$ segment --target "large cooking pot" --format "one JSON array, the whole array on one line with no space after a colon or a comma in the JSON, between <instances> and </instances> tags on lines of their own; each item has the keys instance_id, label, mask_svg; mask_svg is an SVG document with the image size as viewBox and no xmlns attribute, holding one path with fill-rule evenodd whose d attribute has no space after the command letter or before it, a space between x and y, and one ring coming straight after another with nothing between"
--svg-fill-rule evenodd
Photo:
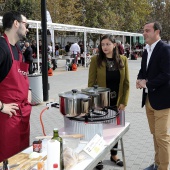
<instances>
[{"instance_id":1,"label":"large cooking pot","mask_svg":"<svg viewBox=\"0 0 170 170\"><path fill-rule=\"evenodd\" d=\"M91 98L91 108L93 109L100 110L105 107L110 106L110 90L109 88L99 87L97 86L99 85L93 85L95 86L84 89L81 90L83 93L89 95Z\"/></svg>"},{"instance_id":2,"label":"large cooking pot","mask_svg":"<svg viewBox=\"0 0 170 170\"><path fill-rule=\"evenodd\" d=\"M71 90L73 91L64 92L59 94L60 111L64 116L69 117L83 116L89 113L90 109L90 100L91 100L90 96L87 95L82 93L75 89Z\"/></svg>"}]
</instances>

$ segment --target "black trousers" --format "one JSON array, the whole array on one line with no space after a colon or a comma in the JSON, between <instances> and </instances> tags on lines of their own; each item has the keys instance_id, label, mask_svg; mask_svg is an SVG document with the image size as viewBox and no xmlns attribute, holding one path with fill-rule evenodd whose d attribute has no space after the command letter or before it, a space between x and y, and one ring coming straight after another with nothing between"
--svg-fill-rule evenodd
<instances>
[{"instance_id":1,"label":"black trousers","mask_svg":"<svg viewBox=\"0 0 170 170\"><path fill-rule=\"evenodd\" d=\"M29 65L29 70L28 68L29 74L33 74L33 61L30 61L26 63L30 64Z\"/></svg>"},{"instance_id":2,"label":"black trousers","mask_svg":"<svg viewBox=\"0 0 170 170\"><path fill-rule=\"evenodd\" d=\"M118 147L118 143L116 143L116 144L110 151L111 155L113 156L117 155L117 150L115 152L114 147L116 150Z\"/></svg>"},{"instance_id":3,"label":"black trousers","mask_svg":"<svg viewBox=\"0 0 170 170\"><path fill-rule=\"evenodd\" d=\"M81 63L83 67L85 63L85 61L84 57L81 57Z\"/></svg>"},{"instance_id":4,"label":"black trousers","mask_svg":"<svg viewBox=\"0 0 170 170\"><path fill-rule=\"evenodd\" d=\"M118 147L118 142L117 142L114 147L110 150L111 155L113 156L117 155L117 150L114 150L114 148L117 149ZM117 97L116 99L110 99L110 105L112 106L116 106L117 101Z\"/></svg>"}]
</instances>

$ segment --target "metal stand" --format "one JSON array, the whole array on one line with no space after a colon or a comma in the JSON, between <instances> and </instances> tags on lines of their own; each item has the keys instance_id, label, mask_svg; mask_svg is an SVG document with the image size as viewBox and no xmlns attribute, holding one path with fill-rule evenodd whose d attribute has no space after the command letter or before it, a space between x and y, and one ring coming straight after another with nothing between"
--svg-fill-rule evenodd
<instances>
[{"instance_id":1,"label":"metal stand","mask_svg":"<svg viewBox=\"0 0 170 170\"><path fill-rule=\"evenodd\" d=\"M112 149L116 151L121 151L122 153L123 162L124 166L124 170L126 170L126 166L125 155L123 143L123 138L124 137L120 138L121 149L114 149L116 148Z\"/></svg>"},{"instance_id":2,"label":"metal stand","mask_svg":"<svg viewBox=\"0 0 170 170\"><path fill-rule=\"evenodd\" d=\"M121 146L122 155L124 166L124 170L126 170L126 165L125 156L123 142L123 136L120 140Z\"/></svg>"}]
</instances>

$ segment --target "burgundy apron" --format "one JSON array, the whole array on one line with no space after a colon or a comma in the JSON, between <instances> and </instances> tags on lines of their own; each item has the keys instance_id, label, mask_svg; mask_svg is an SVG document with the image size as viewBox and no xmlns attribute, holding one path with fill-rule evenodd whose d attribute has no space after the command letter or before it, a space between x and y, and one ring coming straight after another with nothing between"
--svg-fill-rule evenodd
<instances>
[{"instance_id":1,"label":"burgundy apron","mask_svg":"<svg viewBox=\"0 0 170 170\"><path fill-rule=\"evenodd\" d=\"M0 112L0 162L7 158L8 158L21 151L29 146L30 125L29 123L31 110L31 106L27 99L28 98L28 94L29 84L27 75L28 69L28 64L22 62L22 55L18 48L19 60L19 61L15 60L13 54L12 50L7 37L5 34L4 37L9 47L13 63L11 68L8 74L5 78L0 84L0 101L1 101L6 104L11 103L17 103L19 106L19 110L17 110L17 114L16 116L14 115L10 118L8 114L3 114L5 113Z\"/></svg>"}]
</instances>

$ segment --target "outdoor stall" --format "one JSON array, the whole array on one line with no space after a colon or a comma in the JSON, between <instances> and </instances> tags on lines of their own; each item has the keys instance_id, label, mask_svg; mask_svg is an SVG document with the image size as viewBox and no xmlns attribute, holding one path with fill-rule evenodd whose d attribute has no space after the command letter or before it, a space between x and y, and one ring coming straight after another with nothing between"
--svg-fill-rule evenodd
<instances>
[{"instance_id":1,"label":"outdoor stall","mask_svg":"<svg viewBox=\"0 0 170 170\"><path fill-rule=\"evenodd\" d=\"M108 101L110 93L108 89L101 89L95 87L94 91L87 91L87 88L85 91L79 92L75 90L61 94L59 94L60 101L59 105L61 114L63 114L65 122L64 123L64 128L60 129L60 133L64 132L69 133L80 133L84 135L84 139L80 140L77 147L72 150L77 153L83 152L84 157L78 162L69 168L71 170L90 170L94 168L100 160L102 160L105 156L115 144L120 140L121 144L121 148L124 164L124 169L126 169L123 144L123 136L129 129L130 123L125 122L121 124L120 121L117 125L117 121L109 121L114 120L123 113L116 113L112 114L113 108L109 108L109 101ZM30 155L34 150L33 146L32 146L12 157L8 159L8 164L11 170L18 169L37 169L37 163L43 161L47 168L48 151L47 145L48 141L47 139L43 139L38 145L41 143L42 149L35 157L30 157ZM55 30L63 31L67 31L84 32L84 54L86 60L86 34L89 33L108 34L126 36L142 36L142 34L110 30L77 26L71 25L48 23L48 29ZM41 29L41 21L36 21L28 20L31 28L36 28L37 44L37 50L39 51L39 37L38 30ZM39 70L40 57L39 59L39 53L37 55L37 64ZM50 106L56 106L56 103L51 103ZM2 17L0 17L0 24L2 24ZM89 132L92 132L92 128L95 129L89 136ZM57 152L59 154L57 151L53 150L53 152ZM126 120L123 117L122 120ZM2 162L0 165L2 168ZM91 94L93 92L96 94ZM68 130L71 129L71 132Z\"/></svg>"},{"instance_id":2,"label":"outdoor stall","mask_svg":"<svg viewBox=\"0 0 170 170\"><path fill-rule=\"evenodd\" d=\"M120 139L122 156L124 164L124 169L126 170L126 166L123 143L123 136L129 129L131 123L125 122L125 115L124 111L118 111L116 107L110 105L110 91L108 88L98 87L96 84L94 87L90 87L79 91L75 89L65 92L59 93L59 103L53 102L47 103L47 108L52 107L59 108L60 112L64 117L64 127L59 130L59 135L62 139L62 145L58 145L55 140L51 138L55 136L50 133L48 137L44 132L44 127L42 119L42 113L40 114L40 118L42 126L44 136L37 136L35 141L33 142L33 146L31 146L20 153L8 159L8 165L11 170L23 169L28 170L39 170L37 167L38 164L43 162L44 169L53 170L51 165L54 165L55 163L60 164L60 161L63 160L65 170L91 170L109 153L111 149ZM67 161L67 159L71 160L73 161ZM2 162L0 165L2 169Z\"/></svg>"}]
</instances>

